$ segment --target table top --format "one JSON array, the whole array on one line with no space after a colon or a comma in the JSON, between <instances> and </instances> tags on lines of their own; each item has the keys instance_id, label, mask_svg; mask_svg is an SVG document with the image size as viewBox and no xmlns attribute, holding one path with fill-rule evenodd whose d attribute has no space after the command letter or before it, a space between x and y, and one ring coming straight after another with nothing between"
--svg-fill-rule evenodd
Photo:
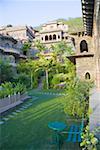
<instances>
[{"instance_id":1,"label":"table top","mask_svg":"<svg viewBox=\"0 0 100 150\"><path fill-rule=\"evenodd\" d=\"M62 131L67 127L65 123L56 121L57 122L52 122L48 123L48 127L51 129L55 130L56 131Z\"/></svg>"}]
</instances>

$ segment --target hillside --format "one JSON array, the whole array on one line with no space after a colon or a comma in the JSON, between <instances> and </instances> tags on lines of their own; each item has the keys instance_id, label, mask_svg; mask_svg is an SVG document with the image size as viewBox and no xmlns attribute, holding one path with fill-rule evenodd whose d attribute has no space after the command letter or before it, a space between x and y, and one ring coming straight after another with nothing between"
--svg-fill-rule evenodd
<instances>
[{"instance_id":1,"label":"hillside","mask_svg":"<svg viewBox=\"0 0 100 150\"><path fill-rule=\"evenodd\" d=\"M79 31L83 31L84 30L83 25L83 21L81 17L77 17L79 18L72 18L66 19L68 20L61 18L53 21L57 21L57 22L61 21L69 26L69 33L78 32ZM41 25L37 27L34 28L37 30L41 30L42 25Z\"/></svg>"},{"instance_id":2,"label":"hillside","mask_svg":"<svg viewBox=\"0 0 100 150\"><path fill-rule=\"evenodd\" d=\"M74 32L83 31L84 30L83 26L83 22L82 18L70 18L63 23L67 24L69 27L69 32Z\"/></svg>"}]
</instances>

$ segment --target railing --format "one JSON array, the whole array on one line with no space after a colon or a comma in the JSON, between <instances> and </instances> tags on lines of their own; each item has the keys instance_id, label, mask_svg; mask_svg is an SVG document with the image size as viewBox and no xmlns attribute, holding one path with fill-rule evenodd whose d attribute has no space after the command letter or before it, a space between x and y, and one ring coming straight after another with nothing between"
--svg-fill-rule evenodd
<instances>
[{"instance_id":1,"label":"railing","mask_svg":"<svg viewBox=\"0 0 100 150\"><path fill-rule=\"evenodd\" d=\"M8 110L9 109L14 107L22 103L23 103L23 101L29 98L27 94L28 93L25 93L21 95L19 94L21 93L14 95L9 96L11 95L8 96L8 97L1 99L0 100L0 113L4 113L3 112Z\"/></svg>"}]
</instances>

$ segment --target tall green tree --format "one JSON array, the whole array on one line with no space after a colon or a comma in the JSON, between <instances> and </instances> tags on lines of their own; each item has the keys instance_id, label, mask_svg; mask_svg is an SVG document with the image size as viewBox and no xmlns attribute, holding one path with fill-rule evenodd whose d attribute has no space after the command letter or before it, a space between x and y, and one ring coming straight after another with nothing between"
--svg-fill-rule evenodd
<instances>
[{"instance_id":1,"label":"tall green tree","mask_svg":"<svg viewBox=\"0 0 100 150\"><path fill-rule=\"evenodd\" d=\"M33 80L34 74L37 68L37 61L29 59L26 61L21 61L18 66L17 68L19 72L20 73L24 73L30 77L30 84L32 89L33 85Z\"/></svg>"},{"instance_id":2,"label":"tall green tree","mask_svg":"<svg viewBox=\"0 0 100 150\"><path fill-rule=\"evenodd\" d=\"M39 62L39 68L45 72L46 86L48 90L49 88L49 71L51 70L52 66L52 58L50 59L46 59L43 55L39 60L38 64Z\"/></svg>"},{"instance_id":3,"label":"tall green tree","mask_svg":"<svg viewBox=\"0 0 100 150\"><path fill-rule=\"evenodd\" d=\"M25 42L23 45L22 50L24 55L26 55L29 50L31 47L31 42Z\"/></svg>"},{"instance_id":4,"label":"tall green tree","mask_svg":"<svg viewBox=\"0 0 100 150\"><path fill-rule=\"evenodd\" d=\"M1 59L0 62L0 83L2 83L6 81L12 81L16 73L15 74L14 69L8 62Z\"/></svg>"}]
</instances>

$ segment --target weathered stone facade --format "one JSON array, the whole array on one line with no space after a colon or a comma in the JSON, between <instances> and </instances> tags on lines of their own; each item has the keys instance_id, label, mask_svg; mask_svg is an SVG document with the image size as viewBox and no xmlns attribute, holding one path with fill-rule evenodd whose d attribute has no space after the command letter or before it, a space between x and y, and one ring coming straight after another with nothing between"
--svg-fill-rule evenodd
<instances>
[{"instance_id":1,"label":"weathered stone facade","mask_svg":"<svg viewBox=\"0 0 100 150\"><path fill-rule=\"evenodd\" d=\"M78 35L75 39L76 54L75 59L76 57L76 73L79 78L83 80L86 79L87 79L86 74L89 74L90 77L88 77L92 80L95 80L96 76L95 75L96 68L95 70L96 66L95 66L94 51L92 41L92 37L88 36L87 36L83 35L85 36L80 36L79 38ZM84 48L84 44L85 42L87 46L85 47ZM82 43L83 41L83 45Z\"/></svg>"},{"instance_id":2,"label":"weathered stone facade","mask_svg":"<svg viewBox=\"0 0 100 150\"><path fill-rule=\"evenodd\" d=\"M70 44L71 44L71 38L69 37L68 30L68 25L66 25L61 22L51 22L43 25L41 30L35 34L35 40L40 40L42 44L43 43L46 47L50 48L51 46L52 45L58 43L63 40Z\"/></svg>"},{"instance_id":3,"label":"weathered stone facade","mask_svg":"<svg viewBox=\"0 0 100 150\"><path fill-rule=\"evenodd\" d=\"M0 33L0 59L1 59L8 62L13 66L16 67L16 65L19 61L19 60L23 58L24 59L26 59L26 56L24 56L22 50L21 51L23 44L19 41L10 36L6 35L1 35Z\"/></svg>"},{"instance_id":4,"label":"weathered stone facade","mask_svg":"<svg viewBox=\"0 0 100 150\"><path fill-rule=\"evenodd\" d=\"M11 27L7 26L5 27L0 27L0 34L9 35L18 40L21 40L22 42L29 41L33 41L33 40L35 37L35 29L34 31L32 27L24 26L9 26Z\"/></svg>"},{"instance_id":5,"label":"weathered stone facade","mask_svg":"<svg viewBox=\"0 0 100 150\"><path fill-rule=\"evenodd\" d=\"M83 79L88 79L93 80L97 88L100 89L100 2L99 2L96 0L94 5L94 0L90 1L83 0L82 2L83 18L85 30L84 35L83 33L81 34L77 33L77 36L73 36L73 37L75 41L76 54L74 57L76 61L76 73L79 78L85 80ZM91 12L89 8L91 5ZM91 13L91 17L90 14L90 12Z\"/></svg>"}]
</instances>

